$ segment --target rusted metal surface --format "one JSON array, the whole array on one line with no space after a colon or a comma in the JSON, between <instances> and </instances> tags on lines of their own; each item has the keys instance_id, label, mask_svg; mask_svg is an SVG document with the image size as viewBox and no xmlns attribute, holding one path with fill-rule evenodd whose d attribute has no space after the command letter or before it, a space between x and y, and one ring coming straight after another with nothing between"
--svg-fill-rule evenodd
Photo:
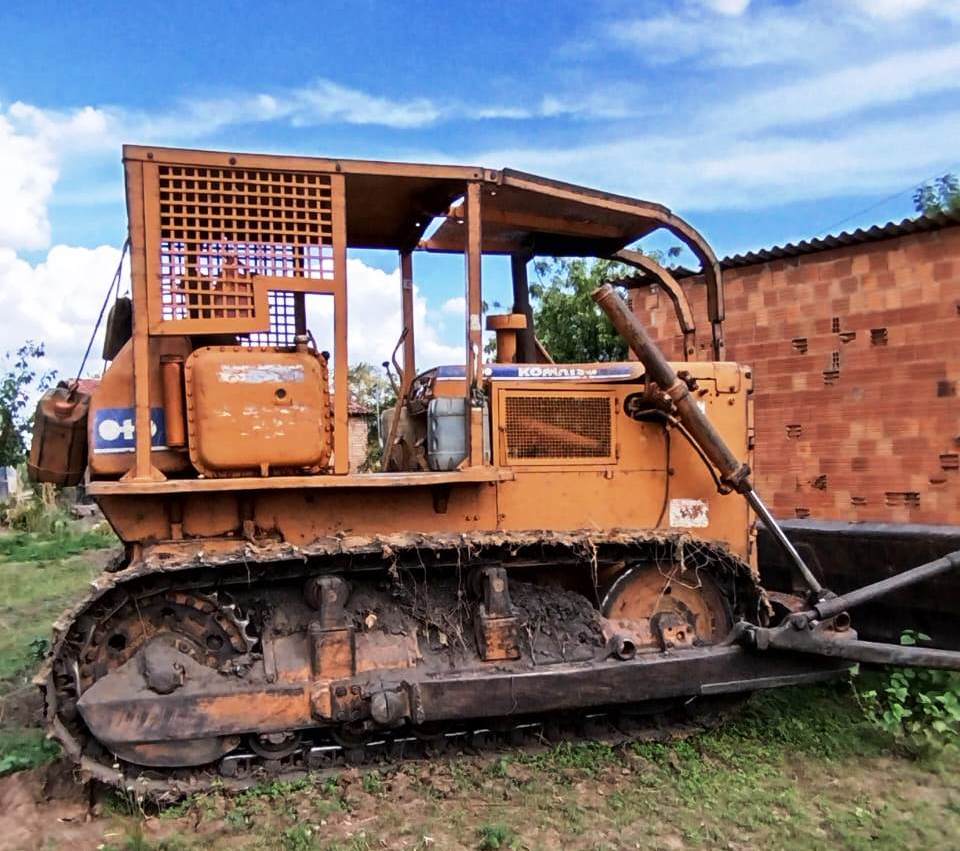
<instances>
[{"instance_id":1,"label":"rusted metal surface","mask_svg":"<svg viewBox=\"0 0 960 851\"><path fill-rule=\"evenodd\" d=\"M186 445L186 432L184 402L184 359L178 355L161 357L161 365L163 396L163 406L167 446L173 449L183 449Z\"/></svg>"},{"instance_id":2,"label":"rusted metal surface","mask_svg":"<svg viewBox=\"0 0 960 851\"><path fill-rule=\"evenodd\" d=\"M824 585L841 595L858 588L864 580L865 565L875 577L893 577L909 564L934 560L960 548L960 526L916 524L858 523L815 520L786 520L780 525ZM896 595L877 598L858 607L855 613L856 630L865 640L898 643L903 630L912 629L931 636L930 646L960 651L960 626L955 615L960 605L960 573L946 573L922 583L898 590ZM765 586L796 595L800 579L767 530L761 527L758 536L758 559Z\"/></svg>"},{"instance_id":3,"label":"rusted metal surface","mask_svg":"<svg viewBox=\"0 0 960 851\"><path fill-rule=\"evenodd\" d=\"M850 628L849 610L912 585L960 569L960 550L940 558L840 596L828 596L815 602L808 610L791 612L778 626L767 627L739 622L726 643L738 642L761 650L775 649L874 664L909 666L960 670L960 651L894 644L885 644L859 640L855 631Z\"/></svg>"},{"instance_id":4,"label":"rusted metal surface","mask_svg":"<svg viewBox=\"0 0 960 851\"><path fill-rule=\"evenodd\" d=\"M28 463L28 473L32 481L52 483L64 486L73 486L82 481L87 462L87 449L86 434L90 395L62 384L44 394L37 406L34 422L34 433Z\"/></svg>"},{"instance_id":5,"label":"rusted metal surface","mask_svg":"<svg viewBox=\"0 0 960 851\"><path fill-rule=\"evenodd\" d=\"M605 285L594 292L593 298L605 312L616 329L646 368L650 379L671 399L684 426L716 467L723 482L737 491L748 478L750 471L730 450L717 430L700 409L691 394L687 383L679 379L676 372L623 300L610 285Z\"/></svg>"},{"instance_id":6,"label":"rusted metal surface","mask_svg":"<svg viewBox=\"0 0 960 851\"><path fill-rule=\"evenodd\" d=\"M411 358L407 356L406 340L412 333L412 326L405 325L393 354L394 364L400 374L400 385L383 448L383 457L381 463L381 470L386 471L404 469L400 464L403 460L404 454L409 453L410 447L400 447L398 437L400 433L401 422L409 419L407 408L408 398L415 376L413 370L405 366L401 369L396 361L396 351L403 345L405 365ZM400 459L395 458L396 451L400 451Z\"/></svg>"},{"instance_id":7,"label":"rusted metal surface","mask_svg":"<svg viewBox=\"0 0 960 851\"><path fill-rule=\"evenodd\" d=\"M615 622L625 622L640 630L642 646L652 647L662 643L665 635L673 645L711 644L719 642L726 636L733 624L729 606L720 588L707 571L684 571L679 564L666 566L640 564L622 572L601 599L601 609L606 617Z\"/></svg>"},{"instance_id":8,"label":"rusted metal surface","mask_svg":"<svg viewBox=\"0 0 960 851\"><path fill-rule=\"evenodd\" d=\"M500 567L483 568L478 571L479 594L480 600L476 607L474 622L477 647L480 658L487 662L517 659L521 656L519 641L519 623L510 599L506 569Z\"/></svg>"},{"instance_id":9,"label":"rusted metal surface","mask_svg":"<svg viewBox=\"0 0 960 851\"><path fill-rule=\"evenodd\" d=\"M527 317L521 313L511 313L509 314L489 314L486 319L486 330L496 332L496 359L498 363L512 363L517 362L521 338L528 325Z\"/></svg>"},{"instance_id":10,"label":"rusted metal surface","mask_svg":"<svg viewBox=\"0 0 960 851\"><path fill-rule=\"evenodd\" d=\"M813 595L820 596L824 590L772 516L753 487L750 477L750 466L737 458L691 392L692 381L679 378L677 374L637 318L609 284L605 284L593 293L593 298L606 313L614 326L647 369L651 379L671 401L675 407L681 430L706 457L706 463L716 467L719 477L719 490L730 489L742 494L764 523L769 528L802 575Z\"/></svg>"},{"instance_id":11,"label":"rusted metal surface","mask_svg":"<svg viewBox=\"0 0 960 851\"><path fill-rule=\"evenodd\" d=\"M675 681L621 689L617 666L608 663L608 634L618 634L581 594L521 582L510 595L505 568L480 567L474 617L512 622L513 630L498 630L499 639L473 647L470 608L464 608L457 575L435 577L429 589L391 569L380 569L383 576L395 575L393 591L381 591L382 578L364 582L362 564L350 587L341 577L319 574L304 584L272 572L239 574L233 560L229 564L239 583L221 575L218 585L229 587L248 615L255 611L261 654L222 661L218 656L198 655L183 643L196 634L206 647L223 613L207 599L172 590L150 596L138 587L135 575L154 583L159 572L136 565L117 575L114 589L104 589L99 607L115 611L97 631L96 647L122 633L127 648L139 629L145 641L169 641L169 657L180 676L175 688L159 688L141 656L124 656L83 689L76 705L86 725L96 738L135 762L141 743L206 740L197 757L217 747L211 740L233 735L282 733L325 723L414 720L419 723L464 711L430 699L446 691L477 703L476 716L513 714L640 699L696 687L696 680L679 674ZM556 536L553 545L572 552L590 544L599 574L617 570L639 541L652 555L665 546L673 559L684 542L624 534L612 537ZM703 583L710 574L741 602L740 615L758 617L760 599L743 609L749 588L759 595L747 567L715 550L705 550L697 574ZM192 621L161 610L162 624L147 632L134 613L109 602L122 590L126 599L181 601L197 613ZM457 555L459 563L483 562L500 552L521 557L511 570L521 576L530 544L540 549L546 536L528 536L526 549L520 538L478 543ZM388 636L422 637L417 655L384 653ZM481 706L481 696L491 680L500 695L512 681L518 700L510 711L498 699ZM623 612L627 626L649 635L657 613ZM389 550L380 542L380 558L388 551L395 559L413 555L414 541L395 542ZM196 576L195 561L178 565L164 557L168 569ZM352 632L370 636L379 633L383 640L352 643ZM148 751L141 751L152 763L177 751ZM666 657L648 653L634 662L649 664ZM513 634L515 651L507 654L503 635ZM691 541L686 560L696 561L697 545ZM416 552L439 542L417 539ZM366 551L357 541L348 548L357 557ZM305 628L309 642L289 642ZM329 653L315 643L332 637ZM599 676L578 682L593 667ZM572 692L562 686L569 679L577 684ZM729 677L731 672L721 666L716 676ZM705 611L705 622L712 624L713 612ZM64 650L82 637L68 638ZM268 649L285 640L284 650ZM485 667L495 660L498 673ZM621 651L620 660L635 658ZM719 597L712 604L727 607ZM675 653L685 642L675 641ZM312 666L302 661L310 653Z\"/></svg>"},{"instance_id":12,"label":"rusted metal surface","mask_svg":"<svg viewBox=\"0 0 960 851\"><path fill-rule=\"evenodd\" d=\"M541 670L505 670L503 665L484 674L452 673L421 679L406 678L392 683L380 677L375 682L333 684L333 720L357 722L371 719L377 696L392 692L403 695L392 707L381 705L377 712L388 725L404 719L420 724L466 717L505 717L560 710L748 689L772 675L779 677L791 675L797 683L845 669L832 663L792 664L768 657L766 663L737 647L689 648L667 655L637 654L633 659L552 665ZM116 701L96 688L80 699L83 715L100 740L114 746L128 746L154 740L163 742L215 737L238 732L288 730L315 724L302 689L274 685L257 690L217 693L215 683L208 685L203 696L182 691L166 698L138 692L133 682L115 681L116 688L124 687L124 697Z\"/></svg>"},{"instance_id":13,"label":"rusted metal surface","mask_svg":"<svg viewBox=\"0 0 960 851\"><path fill-rule=\"evenodd\" d=\"M138 436L132 460L134 481L160 480L166 475L148 440L154 379L148 338L199 333L262 333L268 331L270 298L293 294L302 308L303 292L333 295L334 303L334 473L347 474L347 364L345 262L347 246L389 248L399 252L403 269L405 325L410 331L404 359L413 365L411 253L432 219L447 212L447 221L424 248L464 252L467 259L467 391L476 391L472 376L480 374L480 254L503 250L518 258L529 258L536 243L562 254L583 253L605 256L660 227L674 233L701 259L706 277L717 280L715 256L695 229L662 206L508 170L206 152L128 146L124 148L132 247L134 412ZM536 356L533 328L521 341L522 355L530 361ZM468 440L473 466L483 463L478 441ZM449 211L449 202L465 196L462 210ZM517 309L527 314L529 305L520 292ZM242 193L243 206L229 203L237 192Z\"/></svg>"},{"instance_id":14,"label":"rusted metal surface","mask_svg":"<svg viewBox=\"0 0 960 851\"><path fill-rule=\"evenodd\" d=\"M537 362L533 312L530 299L527 268L530 256L513 254L511 258L511 277L513 297L513 303L512 312L522 314L526 319L526 326L517 334L517 360L522 363L532 363Z\"/></svg>"},{"instance_id":15,"label":"rusted metal surface","mask_svg":"<svg viewBox=\"0 0 960 851\"><path fill-rule=\"evenodd\" d=\"M333 446L326 359L305 346L294 352L262 348L218 346L196 349L187 360L185 371L190 457L195 467L207 477L299 472L316 473L326 468Z\"/></svg>"},{"instance_id":16,"label":"rusted metal surface","mask_svg":"<svg viewBox=\"0 0 960 851\"><path fill-rule=\"evenodd\" d=\"M470 628L458 633L454 621L444 622L443 583L432 588L426 610L419 602L403 616L378 592L355 587L343 608L344 584L340 577L319 575L304 584L289 567L278 573L276 565L299 565L308 573L313 559L349 554L361 572L365 563L387 565L420 565L425 551L445 553L451 568L496 556L513 560L511 570L532 569L545 551L595 562L601 575L618 567L625 553L638 546L666 553L686 552L687 560L710 556L704 564L738 586L738 599L747 600L745 589L756 588L748 567L719 548L705 549L695 539L625 530L617 533L539 533L474 536L394 536L384 539L338 538L296 552L283 545L244 546L246 551L208 549L200 552L184 541L146 549L143 560L97 580L90 599L77 612L113 611L96 631L96 646L109 646L111 637L122 633L134 654L122 654L71 697L57 684L70 668L59 663L44 676L52 722L66 711L67 723L76 725L76 710L95 734L125 760L157 766L187 763L225 747L223 737L251 733L281 733L333 721L345 713L352 722L377 715L394 721L416 703L374 697L393 676L397 684L430 681L451 668L451 658L472 659L477 700L487 676L480 647L474 647ZM494 571L480 593L494 615L523 618L536 625L528 654L535 651L538 665L603 659L609 651L599 616L583 596L522 583L519 599L511 601L498 581L506 575ZM206 597L174 590L178 582L194 582L199 568L223 587L230 587L247 614L258 609L257 595L266 594L267 609L257 617L260 653L237 652L227 659L194 650L199 644L210 650L210 632L222 622L239 629L247 620L237 615L223 621L223 601L217 608ZM319 671L310 661L310 641L297 639L300 630L313 636L312 618L317 626L357 630L354 666ZM180 671L175 687L169 691L158 674L164 658L145 668L142 649L157 640L170 641L171 670ZM71 652L83 633L72 633L77 620L69 615L62 620L55 657ZM150 601L146 629L134 610L116 605L116 600ZM195 612L194 620L163 611L173 600ZM433 624L427 645L417 641L418 623ZM162 745L164 741L198 740L192 758L188 748ZM256 640L244 631L235 635L240 651ZM607 703L610 697L599 684L594 700ZM515 662L519 671L529 670L534 658ZM438 642L437 623L445 628L449 637ZM457 608L455 580L447 599ZM452 668L466 674L471 664L460 662ZM574 648L592 634L579 655ZM173 586L167 590L151 591L159 583ZM324 615L324 602L334 605Z\"/></svg>"}]
</instances>

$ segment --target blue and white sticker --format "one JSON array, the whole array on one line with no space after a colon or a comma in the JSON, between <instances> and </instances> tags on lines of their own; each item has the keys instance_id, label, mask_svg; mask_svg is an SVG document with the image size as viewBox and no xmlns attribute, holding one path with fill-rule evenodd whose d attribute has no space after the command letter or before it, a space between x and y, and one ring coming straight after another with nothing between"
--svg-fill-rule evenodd
<instances>
[{"instance_id":1,"label":"blue and white sticker","mask_svg":"<svg viewBox=\"0 0 960 851\"><path fill-rule=\"evenodd\" d=\"M95 412L93 433L94 453L101 454L134 452L135 448L135 412L133 407L125 408L103 408ZM151 447L155 450L168 448L166 442L164 410L159 407L151 408Z\"/></svg>"},{"instance_id":2,"label":"blue and white sticker","mask_svg":"<svg viewBox=\"0 0 960 851\"><path fill-rule=\"evenodd\" d=\"M544 364L511 365L505 364L485 364L483 368L483 377L498 380L598 380L627 379L642 376L643 370L641 364L602 364L587 366ZM437 380L464 379L465 367L461 364L436 367Z\"/></svg>"}]
</instances>

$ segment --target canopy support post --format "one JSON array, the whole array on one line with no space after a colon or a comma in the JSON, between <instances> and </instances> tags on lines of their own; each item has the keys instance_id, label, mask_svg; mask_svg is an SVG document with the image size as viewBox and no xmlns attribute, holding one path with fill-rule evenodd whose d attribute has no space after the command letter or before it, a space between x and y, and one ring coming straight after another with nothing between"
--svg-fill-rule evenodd
<instances>
[{"instance_id":1,"label":"canopy support post","mask_svg":"<svg viewBox=\"0 0 960 851\"><path fill-rule=\"evenodd\" d=\"M482 307L481 267L482 261L481 190L481 183L474 181L467 183L466 200L466 352L465 391L468 414L466 426L466 443L469 454L469 466L480 466L483 462L482 427L482 406L479 406L479 384L482 378L482 366L483 346L481 317Z\"/></svg>"},{"instance_id":2,"label":"canopy support post","mask_svg":"<svg viewBox=\"0 0 960 851\"><path fill-rule=\"evenodd\" d=\"M403 342L403 360L404 380L408 376L412 377L416 375L415 358L414 313L413 270L413 256L411 251L400 251L400 265L402 296L401 304L402 310L402 330L406 332Z\"/></svg>"}]
</instances>

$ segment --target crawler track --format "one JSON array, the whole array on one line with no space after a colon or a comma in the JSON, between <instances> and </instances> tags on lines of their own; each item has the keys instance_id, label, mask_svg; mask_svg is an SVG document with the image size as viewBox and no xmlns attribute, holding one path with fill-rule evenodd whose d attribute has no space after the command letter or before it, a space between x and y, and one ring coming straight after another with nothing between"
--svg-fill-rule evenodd
<instances>
[{"instance_id":1,"label":"crawler track","mask_svg":"<svg viewBox=\"0 0 960 851\"><path fill-rule=\"evenodd\" d=\"M350 766L386 766L448 754L483 752L509 747L534 748L562 741L599 738L613 743L681 735L700 729L716 715L716 701L675 701L534 716L459 721L429 730L405 727L356 739L347 729L319 728L303 732L299 741L275 754L254 751L244 740L233 751L209 765L196 768L149 769L120 760L92 737L75 705L78 697L103 671L91 650L99 626L121 609L166 593L184 601L196 595L214 599L247 601L261 593L322 573L387 578L402 582L405 575L419 575L428 584L430 577L459 577L467 567L498 564L513 572L567 571L583 585L582 594L599 599L598 578L635 559L674 564L679 561L720 579L736 617L759 621L767 615L766 598L747 566L721 547L682 536L631 530L600 535L543 533L429 537L405 536L371 539L328 539L302 549L271 543L259 545L232 541L204 552L175 547L155 547L132 565L96 578L89 597L57 621L51 658L37 679L45 694L48 729L83 771L98 780L158 799L170 799L216 786L238 791L273 777L292 779L308 773L334 774ZM239 666L263 663L253 638L246 649L228 663ZM227 635L246 624L239 615L223 625Z\"/></svg>"}]
</instances>

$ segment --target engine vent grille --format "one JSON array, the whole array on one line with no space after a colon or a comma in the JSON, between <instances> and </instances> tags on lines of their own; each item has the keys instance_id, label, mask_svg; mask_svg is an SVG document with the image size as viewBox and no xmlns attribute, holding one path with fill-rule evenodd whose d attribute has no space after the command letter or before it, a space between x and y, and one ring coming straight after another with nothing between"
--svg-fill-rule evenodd
<instances>
[{"instance_id":1,"label":"engine vent grille","mask_svg":"<svg viewBox=\"0 0 960 851\"><path fill-rule=\"evenodd\" d=\"M507 461L531 461L539 459L576 459L602 461L612 459L613 449L611 398L607 396L572 394L545 395L524 393L506 395L504 417Z\"/></svg>"},{"instance_id":2,"label":"engine vent grille","mask_svg":"<svg viewBox=\"0 0 960 851\"><path fill-rule=\"evenodd\" d=\"M256 308L253 275L281 278L334 279L334 233L332 176L325 174L197 166L159 165L158 170L161 319L166 320L243 320L255 318Z\"/></svg>"}]
</instances>

